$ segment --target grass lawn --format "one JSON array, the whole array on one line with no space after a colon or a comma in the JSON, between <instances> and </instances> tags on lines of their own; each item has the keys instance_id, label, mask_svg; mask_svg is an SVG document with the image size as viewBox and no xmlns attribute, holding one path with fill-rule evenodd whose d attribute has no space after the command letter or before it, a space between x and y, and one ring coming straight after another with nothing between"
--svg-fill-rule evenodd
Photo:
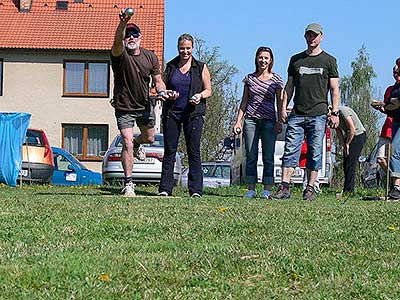
<instances>
[{"instance_id":1,"label":"grass lawn","mask_svg":"<svg viewBox=\"0 0 400 300\"><path fill-rule=\"evenodd\" d=\"M248 299L400 299L400 204L380 201L360 201L360 194L345 200L336 201L334 191L325 192L313 203L301 201L300 190L296 192L290 201L266 201L261 199L247 200L241 197L244 190L238 187L208 191L202 199L190 199L184 190L177 190L177 198L148 197L156 193L156 187L138 187L138 196L134 198L123 198L118 195L119 188L109 187L74 188L43 186L7 187L3 185L0 189L0 299Z\"/></svg>"}]
</instances>

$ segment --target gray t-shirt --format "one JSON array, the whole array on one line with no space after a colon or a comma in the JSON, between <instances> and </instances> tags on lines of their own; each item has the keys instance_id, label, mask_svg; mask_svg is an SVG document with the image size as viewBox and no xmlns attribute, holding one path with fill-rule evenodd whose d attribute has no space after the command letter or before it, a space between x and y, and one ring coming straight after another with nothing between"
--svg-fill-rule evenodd
<instances>
[{"instance_id":1,"label":"gray t-shirt","mask_svg":"<svg viewBox=\"0 0 400 300\"><path fill-rule=\"evenodd\" d=\"M351 117L355 127L355 135L359 135L365 132L366 131L362 123L357 115L351 108L343 106L339 106L339 128L342 132L345 138L347 138L349 131L348 126L347 128L345 119L349 117Z\"/></svg>"},{"instance_id":2,"label":"gray t-shirt","mask_svg":"<svg viewBox=\"0 0 400 300\"><path fill-rule=\"evenodd\" d=\"M329 82L330 78L338 78L339 76L336 60L334 57L323 51L319 54L315 56L309 56L305 51L291 57L291 58L288 68L288 76L293 77L295 90L294 101L294 109L296 114L304 116L315 116L327 114L328 110L328 102Z\"/></svg>"}]
</instances>

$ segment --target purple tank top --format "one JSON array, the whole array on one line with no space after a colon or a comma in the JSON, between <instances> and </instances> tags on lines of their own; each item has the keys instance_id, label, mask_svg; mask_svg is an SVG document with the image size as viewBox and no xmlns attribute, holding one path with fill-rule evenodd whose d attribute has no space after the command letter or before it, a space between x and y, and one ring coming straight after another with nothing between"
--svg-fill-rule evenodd
<instances>
[{"instance_id":1,"label":"purple tank top","mask_svg":"<svg viewBox=\"0 0 400 300\"><path fill-rule=\"evenodd\" d=\"M191 76L190 71L184 74L177 68L172 75L171 79L169 84L173 90L179 92L179 96L174 102L171 112L177 117L182 115L188 105L189 94L191 81Z\"/></svg>"}]
</instances>

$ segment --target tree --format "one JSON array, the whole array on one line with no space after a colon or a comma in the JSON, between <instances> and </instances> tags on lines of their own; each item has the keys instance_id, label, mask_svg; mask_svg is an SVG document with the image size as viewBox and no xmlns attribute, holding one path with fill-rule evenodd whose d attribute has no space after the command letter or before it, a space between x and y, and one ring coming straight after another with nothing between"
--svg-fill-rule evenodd
<instances>
[{"instance_id":1,"label":"tree","mask_svg":"<svg viewBox=\"0 0 400 300\"><path fill-rule=\"evenodd\" d=\"M201 141L202 160L204 161L217 159L221 148L221 141L230 133L232 126L232 121L237 109L237 93L238 87L232 83L232 77L239 71L236 67L230 64L225 60L221 59L220 48L216 47L208 48L205 41L195 36L194 52L194 56L201 61L207 64L211 76L212 92L212 96L207 99L207 107L203 132L203 137ZM181 152L185 146L181 139L179 144Z\"/></svg>"},{"instance_id":2,"label":"tree","mask_svg":"<svg viewBox=\"0 0 400 300\"><path fill-rule=\"evenodd\" d=\"M372 85L372 79L376 77L376 75L372 66L369 62L369 57L365 45L364 45L359 49L357 58L351 64L353 72L351 76L344 76L341 81L340 87L342 103L352 108L357 114L365 127L367 134L367 141L363 151L365 153L369 153L375 144L378 134L377 122L380 116L373 108L372 110L370 103L376 89Z\"/></svg>"},{"instance_id":3,"label":"tree","mask_svg":"<svg viewBox=\"0 0 400 300\"><path fill-rule=\"evenodd\" d=\"M358 55L351 65L353 71L351 76L344 76L341 80L340 86L341 100L342 103L352 108L356 113L365 127L367 134L367 140L363 150L364 154L370 153L376 142L378 134L377 122L379 118L379 114L371 107L370 103L374 93L375 93L375 89L372 84L372 79L376 77L376 75L372 66L369 62L369 56L364 44L358 51ZM343 173L341 165L342 161L342 155L341 151L337 151L338 168L335 169L334 182L341 182L343 177Z\"/></svg>"}]
</instances>

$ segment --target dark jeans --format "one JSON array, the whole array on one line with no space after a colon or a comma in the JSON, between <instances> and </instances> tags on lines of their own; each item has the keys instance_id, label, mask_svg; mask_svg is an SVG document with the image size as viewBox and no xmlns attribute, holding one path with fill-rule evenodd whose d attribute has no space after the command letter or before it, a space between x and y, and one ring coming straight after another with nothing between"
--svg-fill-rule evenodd
<instances>
[{"instance_id":1,"label":"dark jeans","mask_svg":"<svg viewBox=\"0 0 400 300\"><path fill-rule=\"evenodd\" d=\"M190 195L197 193L202 195L203 189L203 175L201 163L200 143L204 120L202 116L188 117L183 117L182 120L178 120L170 116L166 116L163 120L164 148L164 156L162 166L162 172L159 190L160 192L164 191L171 195L174 184L174 180L173 175L175 159L181 129L183 128L186 144L189 165L188 182L188 187Z\"/></svg>"},{"instance_id":2,"label":"dark jeans","mask_svg":"<svg viewBox=\"0 0 400 300\"><path fill-rule=\"evenodd\" d=\"M356 171L358 160L364 145L366 141L366 133L364 133L354 137L349 146L349 155L346 157L344 157L343 166L345 179L343 192L354 192L355 188Z\"/></svg>"}]
</instances>

